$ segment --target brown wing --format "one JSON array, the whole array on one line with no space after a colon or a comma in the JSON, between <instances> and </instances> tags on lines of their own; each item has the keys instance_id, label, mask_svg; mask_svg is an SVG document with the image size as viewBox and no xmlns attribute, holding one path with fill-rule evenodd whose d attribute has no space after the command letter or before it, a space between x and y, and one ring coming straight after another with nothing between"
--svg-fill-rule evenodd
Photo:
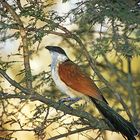
<instances>
[{"instance_id":1,"label":"brown wing","mask_svg":"<svg viewBox=\"0 0 140 140\"><path fill-rule=\"evenodd\" d=\"M80 70L79 66L74 63L73 62L69 60L70 61L67 61L61 64L59 64L58 70L60 78L65 84L73 89L86 95L94 98L99 100L103 100L105 101L104 97L100 94L100 92L98 88L94 83L92 79L88 77L85 73Z\"/></svg>"}]
</instances>

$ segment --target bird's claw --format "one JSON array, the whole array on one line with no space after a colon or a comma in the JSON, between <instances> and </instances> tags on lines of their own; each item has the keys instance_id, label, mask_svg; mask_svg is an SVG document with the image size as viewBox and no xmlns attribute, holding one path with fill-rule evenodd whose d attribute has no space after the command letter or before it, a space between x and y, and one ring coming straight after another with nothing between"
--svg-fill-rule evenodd
<instances>
[{"instance_id":1,"label":"bird's claw","mask_svg":"<svg viewBox=\"0 0 140 140\"><path fill-rule=\"evenodd\" d=\"M67 97L67 98L60 99L59 101L60 103L69 102L73 102L74 103L80 100L81 98L76 97L76 98Z\"/></svg>"},{"instance_id":2,"label":"bird's claw","mask_svg":"<svg viewBox=\"0 0 140 140\"><path fill-rule=\"evenodd\" d=\"M69 97L65 98L64 98L58 101L61 103L70 102L68 104L64 104L67 106L71 108L73 108L70 106L80 100L82 99L78 97L74 98Z\"/></svg>"}]
</instances>

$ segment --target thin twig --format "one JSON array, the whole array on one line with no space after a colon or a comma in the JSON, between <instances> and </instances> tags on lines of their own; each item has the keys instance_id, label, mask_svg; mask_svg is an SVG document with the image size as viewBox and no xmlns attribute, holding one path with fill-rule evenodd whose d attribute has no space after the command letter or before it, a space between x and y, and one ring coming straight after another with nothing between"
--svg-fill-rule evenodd
<instances>
[{"instance_id":1,"label":"thin twig","mask_svg":"<svg viewBox=\"0 0 140 140\"><path fill-rule=\"evenodd\" d=\"M50 138L47 140L55 140L69 136L75 134L88 130L92 129L92 127L88 127L90 126L78 129L71 131L67 132L69 133L60 134L56 136Z\"/></svg>"}]
</instances>

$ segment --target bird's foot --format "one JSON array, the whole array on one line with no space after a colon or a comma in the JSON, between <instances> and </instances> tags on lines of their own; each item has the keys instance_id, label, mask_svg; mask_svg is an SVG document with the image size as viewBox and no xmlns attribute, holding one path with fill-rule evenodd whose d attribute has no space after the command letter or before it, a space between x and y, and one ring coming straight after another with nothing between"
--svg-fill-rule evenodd
<instances>
[{"instance_id":1,"label":"bird's foot","mask_svg":"<svg viewBox=\"0 0 140 140\"><path fill-rule=\"evenodd\" d=\"M61 103L70 102L66 105L70 107L72 107L70 106L80 100L82 99L78 97L74 98L69 97L65 98L64 98L58 101Z\"/></svg>"},{"instance_id":2,"label":"bird's foot","mask_svg":"<svg viewBox=\"0 0 140 140\"><path fill-rule=\"evenodd\" d=\"M78 97L74 98L69 97L61 99L58 101L63 103L66 102L74 102L74 103L80 100L81 98Z\"/></svg>"}]
</instances>

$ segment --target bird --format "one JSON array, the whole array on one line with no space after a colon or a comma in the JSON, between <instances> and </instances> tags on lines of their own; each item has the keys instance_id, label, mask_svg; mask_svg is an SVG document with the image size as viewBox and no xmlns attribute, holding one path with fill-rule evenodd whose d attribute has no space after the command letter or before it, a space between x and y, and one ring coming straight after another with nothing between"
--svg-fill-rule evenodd
<instances>
[{"instance_id":1,"label":"bird","mask_svg":"<svg viewBox=\"0 0 140 140\"><path fill-rule=\"evenodd\" d=\"M91 78L83 71L81 69L77 64L70 60L66 53L61 47L57 46L46 46L45 48L49 50L51 58L51 75L54 82L59 90L68 96L69 99L76 99L76 97L83 98L89 101L93 102L93 103L102 115L107 119L109 125L110 123L116 131L121 133L125 138L126 136L128 140L136 140L135 136L139 133L138 132L136 128L135 128L133 124L125 119L114 110L110 107L107 101L102 94L100 90Z\"/></svg>"}]
</instances>

